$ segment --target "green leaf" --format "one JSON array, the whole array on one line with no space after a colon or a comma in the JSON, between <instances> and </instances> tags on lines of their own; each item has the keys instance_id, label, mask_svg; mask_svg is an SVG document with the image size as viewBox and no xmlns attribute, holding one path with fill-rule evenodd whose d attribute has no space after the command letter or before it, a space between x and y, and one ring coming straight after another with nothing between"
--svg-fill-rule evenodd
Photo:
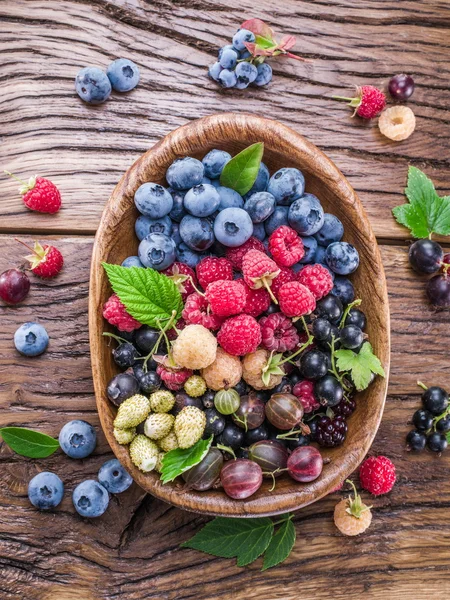
<instances>
[{"instance_id":1,"label":"green leaf","mask_svg":"<svg viewBox=\"0 0 450 600\"><path fill-rule=\"evenodd\" d=\"M372 347L369 342L365 342L362 347L359 353L357 354L351 350L339 350L335 351L334 355L337 360L336 366L340 372L345 372L350 371L352 379L358 391L366 389L370 382L372 372L384 377L385 373L380 361L373 353Z\"/></svg>"},{"instance_id":2,"label":"green leaf","mask_svg":"<svg viewBox=\"0 0 450 600\"><path fill-rule=\"evenodd\" d=\"M22 456L33 458L44 458L53 454L59 447L59 442L54 438L42 433L27 428L15 427L6 427L0 429L0 433L4 441L13 451Z\"/></svg>"},{"instance_id":3,"label":"green leaf","mask_svg":"<svg viewBox=\"0 0 450 600\"><path fill-rule=\"evenodd\" d=\"M176 317L174 323L180 317L183 306L182 297L175 284L171 279L153 269L134 267L128 268L110 264L102 263L108 276L112 288L131 315L141 323L154 327L158 327L158 321L162 321L161 325L172 317L172 312L176 310Z\"/></svg>"},{"instance_id":4,"label":"green leaf","mask_svg":"<svg viewBox=\"0 0 450 600\"><path fill-rule=\"evenodd\" d=\"M172 481L178 476L203 460L210 448L213 437L212 435L208 440L200 440L190 448L184 449L180 449L180 448L167 452L162 459L161 480L165 483Z\"/></svg>"},{"instance_id":5,"label":"green leaf","mask_svg":"<svg viewBox=\"0 0 450 600\"><path fill-rule=\"evenodd\" d=\"M405 192L410 204L405 204L398 206L393 209L394 216L399 223L410 229L412 236L418 238L424 238L433 233L444 235L450 235L450 197L446 196L440 197L436 192L433 182L419 169L410 165L408 172L408 180Z\"/></svg>"},{"instance_id":6,"label":"green leaf","mask_svg":"<svg viewBox=\"0 0 450 600\"><path fill-rule=\"evenodd\" d=\"M225 166L221 174L220 179L221 185L232 189L243 195L249 191L253 185L257 177L264 150L264 144L260 142L251 145L232 158Z\"/></svg>"},{"instance_id":7,"label":"green leaf","mask_svg":"<svg viewBox=\"0 0 450 600\"><path fill-rule=\"evenodd\" d=\"M284 561L290 554L295 543L296 537L296 533L295 528L290 517L289 517L281 525L273 537L264 555L263 571L276 565Z\"/></svg>"},{"instance_id":8,"label":"green leaf","mask_svg":"<svg viewBox=\"0 0 450 600\"><path fill-rule=\"evenodd\" d=\"M182 544L182 546L199 550L215 556L226 558L236 557L238 566L244 566L254 561L265 551L269 544L273 533L273 521L268 518L229 518L217 517L200 530L193 538Z\"/></svg>"}]
</instances>

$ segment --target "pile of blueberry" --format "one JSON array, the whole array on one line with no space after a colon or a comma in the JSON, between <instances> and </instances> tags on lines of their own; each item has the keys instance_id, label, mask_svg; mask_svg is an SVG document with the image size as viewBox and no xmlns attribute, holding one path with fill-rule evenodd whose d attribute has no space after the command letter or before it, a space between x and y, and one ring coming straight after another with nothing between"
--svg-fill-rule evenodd
<instances>
[{"instance_id":1,"label":"pile of blueberry","mask_svg":"<svg viewBox=\"0 0 450 600\"><path fill-rule=\"evenodd\" d=\"M252 56L245 46L245 42L255 42L255 37L254 33L241 27L234 35L232 39L232 44L223 46L219 51L217 60L209 69L209 76L215 81L225 88L230 88L245 89L251 84L259 87L266 85L272 80L272 69L268 63L264 62L260 62L256 65L251 62Z\"/></svg>"},{"instance_id":2,"label":"pile of blueberry","mask_svg":"<svg viewBox=\"0 0 450 600\"><path fill-rule=\"evenodd\" d=\"M430 239L426 238L417 240L410 246L409 253L409 261L414 270L421 274L436 274L428 280L426 289L427 295L431 303L437 307L450 307L450 253L445 254L440 244Z\"/></svg>"},{"instance_id":3,"label":"pile of blueberry","mask_svg":"<svg viewBox=\"0 0 450 600\"><path fill-rule=\"evenodd\" d=\"M419 384L424 390L422 394L422 400L423 408L417 410L414 414L412 419L415 429L409 432L406 439L408 447L411 451L419 452L423 450L427 447L430 451L437 453L441 453L447 448L450 435L450 422L449 395L443 388L436 386L427 387L420 383Z\"/></svg>"}]
</instances>

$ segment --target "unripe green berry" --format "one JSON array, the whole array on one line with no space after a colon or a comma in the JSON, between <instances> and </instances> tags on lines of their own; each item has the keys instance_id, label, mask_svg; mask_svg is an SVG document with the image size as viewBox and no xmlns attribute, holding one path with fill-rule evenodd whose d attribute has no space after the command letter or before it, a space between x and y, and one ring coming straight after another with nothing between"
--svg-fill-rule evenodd
<instances>
[{"instance_id":1,"label":"unripe green berry","mask_svg":"<svg viewBox=\"0 0 450 600\"><path fill-rule=\"evenodd\" d=\"M234 389L224 390L226 389L218 391L215 395L214 400L215 407L217 411L224 415L229 415L234 413L239 408L240 404L240 397L238 392Z\"/></svg>"}]
</instances>

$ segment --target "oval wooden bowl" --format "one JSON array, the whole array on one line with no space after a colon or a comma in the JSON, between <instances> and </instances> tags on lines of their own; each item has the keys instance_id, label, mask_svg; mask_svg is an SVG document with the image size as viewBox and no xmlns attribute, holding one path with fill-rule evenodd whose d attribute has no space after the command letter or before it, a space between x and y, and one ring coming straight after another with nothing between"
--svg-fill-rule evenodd
<instances>
[{"instance_id":1,"label":"oval wooden bowl","mask_svg":"<svg viewBox=\"0 0 450 600\"><path fill-rule=\"evenodd\" d=\"M379 426L386 396L390 346L388 300L384 272L376 240L364 210L355 192L340 171L320 150L298 133L276 121L245 114L224 113L200 119L173 131L136 161L120 180L105 208L95 240L91 270L89 313L91 356L97 405L103 430L114 453L140 486L156 497L184 509L216 516L253 516L272 515L298 509L319 499L333 490L357 467L369 449ZM345 226L345 239L357 246L362 263L352 279L358 296L363 299L363 307L368 319L368 332L370 340L386 371L386 379L378 377L368 390L357 395L357 409L350 419L348 436L343 446L321 452L331 460L324 467L321 477L311 484L297 484L286 475L279 479L274 492L268 492L272 481L265 481L259 491L247 500L241 501L232 500L219 490L205 492L185 491L179 483L162 485L156 473L143 474L131 463L127 447L118 444L112 434L116 408L108 401L105 391L109 380L117 372L108 342L101 334L109 326L102 317L102 306L111 292L101 261L120 264L125 257L136 254L138 243L134 234L134 224L137 214L133 201L134 193L141 184L150 181L165 184L165 171L177 157L190 156L201 158L212 148L221 148L234 154L254 142L265 142L264 159L271 173L282 167L298 167L305 174L307 191L316 194L326 210L337 215Z\"/></svg>"}]
</instances>

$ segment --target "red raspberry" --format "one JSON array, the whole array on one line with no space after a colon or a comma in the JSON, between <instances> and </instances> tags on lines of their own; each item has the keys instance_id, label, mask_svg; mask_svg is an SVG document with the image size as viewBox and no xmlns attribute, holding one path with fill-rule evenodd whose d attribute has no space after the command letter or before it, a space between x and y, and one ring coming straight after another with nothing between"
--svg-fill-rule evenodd
<instances>
[{"instance_id":1,"label":"red raspberry","mask_svg":"<svg viewBox=\"0 0 450 600\"><path fill-rule=\"evenodd\" d=\"M179 262L174 262L171 266L162 272L164 274L174 281L184 301L191 294L195 292L195 286L197 283L197 279L194 270L186 264Z\"/></svg>"},{"instance_id":2,"label":"red raspberry","mask_svg":"<svg viewBox=\"0 0 450 600\"><path fill-rule=\"evenodd\" d=\"M167 388L171 390L176 391L180 390L189 377L193 374L193 371L185 368L181 369L171 368L163 364L158 364L156 371L161 378Z\"/></svg>"},{"instance_id":3,"label":"red raspberry","mask_svg":"<svg viewBox=\"0 0 450 600\"><path fill-rule=\"evenodd\" d=\"M249 288L242 278L236 281L238 281L246 292L246 303L242 311L243 313L248 314L256 318L259 316L269 308L271 301L269 293L263 288L258 289L256 290Z\"/></svg>"},{"instance_id":4,"label":"red raspberry","mask_svg":"<svg viewBox=\"0 0 450 600\"><path fill-rule=\"evenodd\" d=\"M197 293L192 293L186 300L182 315L187 324L201 324L206 328L212 330L219 329L223 322L223 318L220 317L211 313L208 302L205 297L200 295Z\"/></svg>"},{"instance_id":5,"label":"red raspberry","mask_svg":"<svg viewBox=\"0 0 450 600\"><path fill-rule=\"evenodd\" d=\"M305 250L301 239L295 231L289 227L284 225L279 227L273 232L269 238L269 244L268 248L277 264L284 267L290 267L302 259L305 253Z\"/></svg>"},{"instance_id":6,"label":"red raspberry","mask_svg":"<svg viewBox=\"0 0 450 600\"><path fill-rule=\"evenodd\" d=\"M320 408L320 403L316 399L314 395L314 382L305 380L297 383L293 388L292 392L298 399L302 405L305 413L310 413Z\"/></svg>"},{"instance_id":7,"label":"red raspberry","mask_svg":"<svg viewBox=\"0 0 450 600\"><path fill-rule=\"evenodd\" d=\"M232 317L226 320L221 327L217 335L217 340L221 347L229 354L239 356L254 352L261 342L261 329L256 319L248 315L242 315Z\"/></svg>"},{"instance_id":8,"label":"red raspberry","mask_svg":"<svg viewBox=\"0 0 450 600\"><path fill-rule=\"evenodd\" d=\"M277 304L277 301L270 288L273 279L279 274L280 270L277 264L265 254L257 250L249 250L244 256L242 264L242 269L245 283L252 289L257 289L265 287L269 293L273 301Z\"/></svg>"},{"instance_id":9,"label":"red raspberry","mask_svg":"<svg viewBox=\"0 0 450 600\"><path fill-rule=\"evenodd\" d=\"M246 303L246 293L243 287L239 281L216 281L209 284L206 290L205 296L211 307L212 312L218 316L225 317L241 313Z\"/></svg>"},{"instance_id":10,"label":"red raspberry","mask_svg":"<svg viewBox=\"0 0 450 600\"><path fill-rule=\"evenodd\" d=\"M362 487L374 495L379 495L389 493L394 486L396 479L396 473L394 464L385 456L380 456L376 457L370 457L363 462L360 468L359 476Z\"/></svg>"},{"instance_id":11,"label":"red raspberry","mask_svg":"<svg viewBox=\"0 0 450 600\"><path fill-rule=\"evenodd\" d=\"M297 280L297 276L295 272L291 269L286 267L281 267L279 275L274 279L272 280L271 289L276 298L278 298L279 289L286 283Z\"/></svg>"},{"instance_id":12,"label":"red raspberry","mask_svg":"<svg viewBox=\"0 0 450 600\"><path fill-rule=\"evenodd\" d=\"M261 345L265 348L270 351L284 352L293 349L299 342L299 337L296 329L292 323L293 322L281 313L274 313L258 320L261 328L262 338Z\"/></svg>"},{"instance_id":13,"label":"red raspberry","mask_svg":"<svg viewBox=\"0 0 450 600\"><path fill-rule=\"evenodd\" d=\"M36 176L29 179L28 183L19 179L11 173L6 171L7 174L16 179L22 184L18 191L23 195L23 203L31 210L43 213L48 213L52 214L58 212L61 206L61 198L60 193L56 186L50 180Z\"/></svg>"},{"instance_id":14,"label":"red raspberry","mask_svg":"<svg viewBox=\"0 0 450 600\"><path fill-rule=\"evenodd\" d=\"M280 289L278 294L280 309L287 317L299 317L310 313L316 308L316 302L314 296L305 286L298 282L296 281L284 284Z\"/></svg>"},{"instance_id":15,"label":"red raspberry","mask_svg":"<svg viewBox=\"0 0 450 600\"><path fill-rule=\"evenodd\" d=\"M233 266L230 261L225 258L207 257L199 262L196 268L197 277L200 284L205 290L210 283L220 280L233 280Z\"/></svg>"},{"instance_id":16,"label":"red raspberry","mask_svg":"<svg viewBox=\"0 0 450 600\"><path fill-rule=\"evenodd\" d=\"M356 114L363 118L370 119L376 117L384 108L386 104L386 97L384 93L373 86L368 85L364 86L356 86L357 92L357 96L353 98L338 96L332 96L335 99L348 101L348 105L356 109L353 116Z\"/></svg>"},{"instance_id":17,"label":"red raspberry","mask_svg":"<svg viewBox=\"0 0 450 600\"><path fill-rule=\"evenodd\" d=\"M139 328L142 325L126 311L125 307L116 294L113 294L103 306L103 317L111 324L117 327L118 331L127 331L129 332Z\"/></svg>"},{"instance_id":18,"label":"red raspberry","mask_svg":"<svg viewBox=\"0 0 450 600\"><path fill-rule=\"evenodd\" d=\"M254 237L250 237L245 243L238 247L226 249L226 257L232 264L237 270L242 270L242 264L243 258L248 251L253 249L258 250L261 252L265 252L265 247L261 241Z\"/></svg>"},{"instance_id":19,"label":"red raspberry","mask_svg":"<svg viewBox=\"0 0 450 600\"><path fill-rule=\"evenodd\" d=\"M48 245L43 246L38 242L36 241L33 248L31 248L23 242L20 242L27 248L32 251L32 254L25 257L30 263L31 271L36 275L43 278L52 278L59 274L63 266L64 260L62 254L56 247Z\"/></svg>"},{"instance_id":20,"label":"red raspberry","mask_svg":"<svg viewBox=\"0 0 450 600\"><path fill-rule=\"evenodd\" d=\"M332 290L334 285L332 277L330 273L326 268L319 264L315 264L311 265L305 265L298 274L297 280L311 291L317 301L318 300L327 295Z\"/></svg>"}]
</instances>

